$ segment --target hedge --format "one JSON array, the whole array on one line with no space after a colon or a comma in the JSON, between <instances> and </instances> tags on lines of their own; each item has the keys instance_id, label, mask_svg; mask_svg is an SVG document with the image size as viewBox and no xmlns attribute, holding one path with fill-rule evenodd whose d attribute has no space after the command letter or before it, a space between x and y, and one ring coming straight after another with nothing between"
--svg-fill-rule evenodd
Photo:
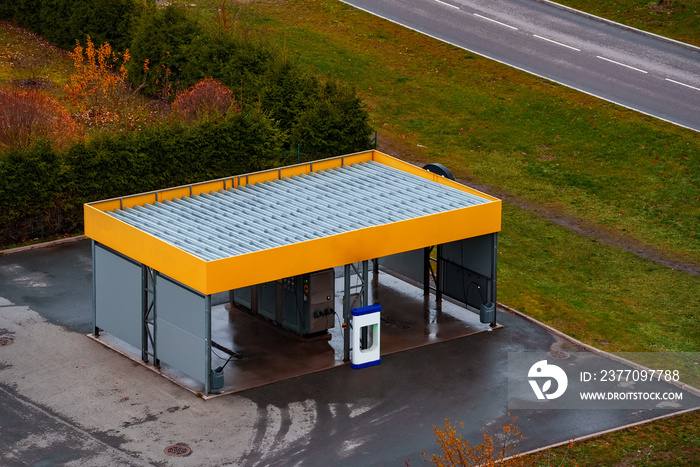
<instances>
[{"instance_id":1,"label":"hedge","mask_svg":"<svg viewBox=\"0 0 700 467\"><path fill-rule=\"evenodd\" d=\"M264 42L256 42L222 34L210 34L180 6L155 7L153 0L16 0L12 2L0 2L0 17L31 29L63 48L73 48L77 39L90 35L96 45L107 41L117 50L131 49L129 78L148 95L173 99L176 93L208 77L228 85L243 111L220 121L206 121L190 126L175 124L157 125L145 131L122 134L102 135L60 151L46 143L0 155L0 198L0 244L5 245L40 236L74 232L82 228L82 203L258 170L276 163L295 161L297 148L301 147L306 160L355 152L370 148L369 114L352 89L333 81L320 80ZM144 64L147 59L149 67L145 74Z\"/></svg>"},{"instance_id":2,"label":"hedge","mask_svg":"<svg viewBox=\"0 0 700 467\"><path fill-rule=\"evenodd\" d=\"M32 30L54 44L62 48L71 49L75 46L76 40L84 41L88 34L97 45L108 41L115 50L122 51L129 47L135 22L145 10L154 9L154 3L146 0L3 0L0 4L0 18Z\"/></svg>"},{"instance_id":3,"label":"hedge","mask_svg":"<svg viewBox=\"0 0 700 467\"><path fill-rule=\"evenodd\" d=\"M206 121L190 126L172 124L153 127L147 131L117 135L106 134L90 141L75 144L61 153L47 143L41 143L27 149L11 151L0 157L0 204L0 244L7 245L42 236L75 232L82 229L82 203L260 170L275 165L282 151L283 135L273 122L261 112L255 110L232 114L223 121Z\"/></svg>"}]
</instances>

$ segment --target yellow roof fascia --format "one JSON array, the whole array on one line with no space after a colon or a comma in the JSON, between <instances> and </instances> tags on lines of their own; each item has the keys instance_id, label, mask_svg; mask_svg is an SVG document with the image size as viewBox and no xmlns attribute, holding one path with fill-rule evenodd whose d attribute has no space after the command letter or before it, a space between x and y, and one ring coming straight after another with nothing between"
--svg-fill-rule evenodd
<instances>
[{"instance_id":1,"label":"yellow roof fascia","mask_svg":"<svg viewBox=\"0 0 700 467\"><path fill-rule=\"evenodd\" d=\"M211 294L322 269L375 258L501 231L501 200L374 150L354 154L281 168L108 200L89 203L84 206L86 236L158 271L204 294ZM479 196L492 202L404 221L357 230L323 238L208 262L201 259L107 214L108 211L225 189L369 161L369 159L444 185Z\"/></svg>"},{"instance_id":2,"label":"yellow roof fascia","mask_svg":"<svg viewBox=\"0 0 700 467\"><path fill-rule=\"evenodd\" d=\"M205 294L211 294L323 269L386 256L407 251L497 232L501 230L501 200L446 212L363 229L219 260L208 262Z\"/></svg>"},{"instance_id":3,"label":"yellow roof fascia","mask_svg":"<svg viewBox=\"0 0 700 467\"><path fill-rule=\"evenodd\" d=\"M207 288L207 262L109 215L93 206L85 204L84 208L85 224L85 235L95 241L109 247L130 258L148 266L201 292Z\"/></svg>"}]
</instances>

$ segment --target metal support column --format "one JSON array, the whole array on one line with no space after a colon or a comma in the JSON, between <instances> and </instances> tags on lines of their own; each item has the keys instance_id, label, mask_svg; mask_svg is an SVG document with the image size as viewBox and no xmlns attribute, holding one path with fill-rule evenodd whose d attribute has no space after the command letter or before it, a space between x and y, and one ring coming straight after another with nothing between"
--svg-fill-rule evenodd
<instances>
[{"instance_id":1,"label":"metal support column","mask_svg":"<svg viewBox=\"0 0 700 467\"><path fill-rule=\"evenodd\" d=\"M144 264L141 265L142 273L142 341L141 347L142 349L142 359L145 363L149 361L149 355L153 355L155 363L156 359L155 354L155 305L154 270ZM152 350L154 352L149 352L149 345ZM153 333L151 330L153 327Z\"/></svg>"},{"instance_id":2,"label":"metal support column","mask_svg":"<svg viewBox=\"0 0 700 467\"><path fill-rule=\"evenodd\" d=\"M156 368L160 368L160 362L157 356L157 307L156 300L158 287L157 282L158 275L153 270L152 281L152 291L153 289L152 298L152 312L150 313L152 328L152 333L151 338L153 363Z\"/></svg>"},{"instance_id":3,"label":"metal support column","mask_svg":"<svg viewBox=\"0 0 700 467\"><path fill-rule=\"evenodd\" d=\"M362 262L362 277L361 281L362 287L362 302L361 306L367 306L369 301L369 265L367 260Z\"/></svg>"},{"instance_id":4,"label":"metal support column","mask_svg":"<svg viewBox=\"0 0 700 467\"><path fill-rule=\"evenodd\" d=\"M431 251L431 247L425 247L424 250L424 272L423 276L424 292L424 296L429 296L431 287L430 286L430 280L431 266L430 262L431 260L430 255Z\"/></svg>"},{"instance_id":5,"label":"metal support column","mask_svg":"<svg viewBox=\"0 0 700 467\"><path fill-rule=\"evenodd\" d=\"M350 361L350 316L351 312L350 295L350 264L344 266L344 285L343 308L343 313L344 355L344 361Z\"/></svg>"},{"instance_id":6,"label":"metal support column","mask_svg":"<svg viewBox=\"0 0 700 467\"><path fill-rule=\"evenodd\" d=\"M436 275L436 282L435 286L436 290L436 302L439 303L442 301L443 281L443 258L442 260L443 252L443 245L437 245L437 252Z\"/></svg>"},{"instance_id":7,"label":"metal support column","mask_svg":"<svg viewBox=\"0 0 700 467\"><path fill-rule=\"evenodd\" d=\"M494 305L494 316L493 321L490 325L494 328L497 324L497 266L498 244L498 233L494 233L493 236L492 264L492 277L491 296L491 300Z\"/></svg>"},{"instance_id":8,"label":"metal support column","mask_svg":"<svg viewBox=\"0 0 700 467\"><path fill-rule=\"evenodd\" d=\"M97 267L95 259L96 257L96 242L93 240L91 240L92 260L92 314L93 332L93 336L99 337L99 329L96 324L97 312L97 298L96 281Z\"/></svg>"},{"instance_id":9,"label":"metal support column","mask_svg":"<svg viewBox=\"0 0 700 467\"><path fill-rule=\"evenodd\" d=\"M211 335L211 325L212 321L211 316L211 295L207 295L205 298L205 360L205 396L209 396L211 392L211 350L212 346Z\"/></svg>"},{"instance_id":10,"label":"metal support column","mask_svg":"<svg viewBox=\"0 0 700 467\"><path fill-rule=\"evenodd\" d=\"M343 310L344 324L343 322L344 332L344 361L350 361L350 337L351 315L352 309L368 305L369 299L369 265L367 259L361 263L361 267L354 264L345 265L344 272L344 287ZM352 285L352 276L358 279L356 284ZM353 290L358 291L353 294Z\"/></svg>"}]
</instances>

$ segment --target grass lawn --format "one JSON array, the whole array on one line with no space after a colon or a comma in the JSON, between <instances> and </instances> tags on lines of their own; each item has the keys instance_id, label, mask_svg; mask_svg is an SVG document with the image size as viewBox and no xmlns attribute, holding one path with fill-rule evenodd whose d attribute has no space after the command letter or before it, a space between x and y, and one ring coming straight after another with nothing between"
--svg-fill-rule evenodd
<instances>
[{"instance_id":1,"label":"grass lawn","mask_svg":"<svg viewBox=\"0 0 700 467\"><path fill-rule=\"evenodd\" d=\"M573 8L640 29L700 47L700 0L613 0L609 1L591 0L557 0L556 2Z\"/></svg>"},{"instance_id":2,"label":"grass lawn","mask_svg":"<svg viewBox=\"0 0 700 467\"><path fill-rule=\"evenodd\" d=\"M583 467L616 466L665 466L669 467L682 466L697 466L700 459L700 410L691 413L614 432L581 442L573 443L570 448L565 446L544 453L538 460L538 466L579 466Z\"/></svg>"},{"instance_id":3,"label":"grass lawn","mask_svg":"<svg viewBox=\"0 0 700 467\"><path fill-rule=\"evenodd\" d=\"M26 81L34 81L33 87L40 88L59 100L65 94L63 87L67 82L68 77L73 68L68 52L51 45L38 36L26 30L15 27L8 23L0 23L0 86L31 84Z\"/></svg>"},{"instance_id":4,"label":"grass lawn","mask_svg":"<svg viewBox=\"0 0 700 467\"><path fill-rule=\"evenodd\" d=\"M671 269L547 221L537 214L539 208L583 221L597 230L660 252L670 258L700 264L700 140L698 134L610 104L479 57L358 11L338 1L311 0L249 3L240 15L238 27L253 37L266 37L317 71L354 84L366 100L379 136L379 149L410 160L445 163L458 177L522 199L534 210L524 210L505 203L503 229L500 236L499 299L587 343L611 351L700 351L700 324L694 311L700 307L700 277Z\"/></svg>"}]
</instances>

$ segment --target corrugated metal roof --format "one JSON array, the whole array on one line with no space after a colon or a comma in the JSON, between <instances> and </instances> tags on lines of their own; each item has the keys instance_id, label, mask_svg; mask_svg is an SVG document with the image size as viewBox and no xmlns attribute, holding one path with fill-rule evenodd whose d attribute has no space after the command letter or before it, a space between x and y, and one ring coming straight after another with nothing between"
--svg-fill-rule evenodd
<instances>
[{"instance_id":1,"label":"corrugated metal roof","mask_svg":"<svg viewBox=\"0 0 700 467\"><path fill-rule=\"evenodd\" d=\"M419 177L375 161L370 161L336 168L191 196L108 211L109 215L195 256L206 262L321 238L374 226L387 224L449 211L490 202L488 199Z\"/></svg>"}]
</instances>

